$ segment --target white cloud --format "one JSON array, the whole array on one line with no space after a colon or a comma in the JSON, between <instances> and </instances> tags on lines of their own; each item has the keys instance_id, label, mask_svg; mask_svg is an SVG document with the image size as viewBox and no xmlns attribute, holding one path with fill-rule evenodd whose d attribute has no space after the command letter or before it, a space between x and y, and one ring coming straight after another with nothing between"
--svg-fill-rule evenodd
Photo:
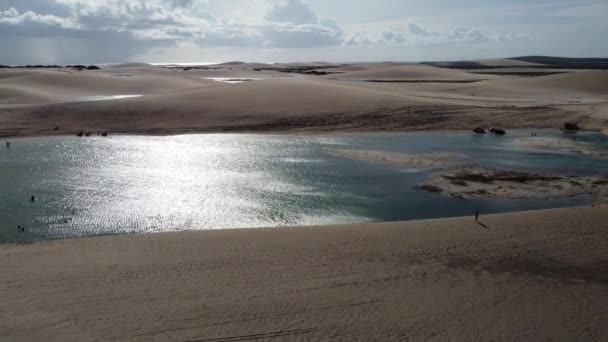
<instances>
[{"instance_id":1,"label":"white cloud","mask_svg":"<svg viewBox=\"0 0 608 342\"><path fill-rule=\"evenodd\" d=\"M37 14L31 11L20 13L14 8L9 8L8 10L0 11L0 24L13 25L24 25L36 24L60 27L66 29L78 29L79 25L77 21L73 20L73 18L64 18L53 15L45 14Z\"/></svg>"},{"instance_id":2,"label":"white cloud","mask_svg":"<svg viewBox=\"0 0 608 342\"><path fill-rule=\"evenodd\" d=\"M278 2L273 5L266 15L267 22L288 23L297 25L310 24L319 24L319 17L305 4L298 0L283 0L285 1Z\"/></svg>"},{"instance_id":3,"label":"white cloud","mask_svg":"<svg viewBox=\"0 0 608 342\"><path fill-rule=\"evenodd\" d=\"M352 49L359 49L374 56L397 51L406 56L412 50L440 51L447 56L459 45L462 50L452 55L482 50L505 51L502 46L516 46L535 49L535 53L544 51L530 40L540 41L554 50L556 32L586 51L608 51L596 42L608 29L606 22L599 15L606 6L605 1L583 0L575 5L567 1L561 1L557 4L547 0L533 6L523 0L514 0L516 4L496 4L479 0L466 0L457 6L434 0L380 0L372 3L362 0L343 1L305 0L20 0L0 1L0 45L13 47L0 53L0 63L35 63L49 61L72 63L81 61L106 62L129 60L135 55L145 55L148 51L197 46L206 53L212 50L233 51L236 59L245 59L253 51L265 56L279 51L283 56L300 56L307 47L316 58L322 59L325 52L330 57L342 55L343 59L352 58ZM38 48L48 53L32 53ZM189 56L191 50L184 50L184 55ZM366 51L372 45L375 51ZM569 53L568 46L562 50Z\"/></svg>"},{"instance_id":4,"label":"white cloud","mask_svg":"<svg viewBox=\"0 0 608 342\"><path fill-rule=\"evenodd\" d=\"M409 23L404 27L394 27L372 33L366 32L358 32L349 36L346 42L349 45L376 45L399 46L413 46L436 45L451 43L473 43L496 42L505 42L528 39L525 35L510 33L499 33L487 34L478 30L462 27L457 27L451 30L445 31L432 31L422 27L414 23Z\"/></svg>"}]
</instances>

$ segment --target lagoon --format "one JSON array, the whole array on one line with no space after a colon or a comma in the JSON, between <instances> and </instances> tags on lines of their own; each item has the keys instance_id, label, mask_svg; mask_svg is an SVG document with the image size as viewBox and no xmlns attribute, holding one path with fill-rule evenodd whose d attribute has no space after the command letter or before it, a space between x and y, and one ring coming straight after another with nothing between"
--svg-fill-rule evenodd
<instances>
[{"instance_id":1,"label":"lagoon","mask_svg":"<svg viewBox=\"0 0 608 342\"><path fill-rule=\"evenodd\" d=\"M469 215L476 211L490 213L591 204L594 199L587 195L547 200L466 200L444 197L415 188L434 171L395 167L336 156L330 152L336 149L370 150L409 153L447 152L463 155L467 162L489 167L554 174L608 176L608 158L604 155L587 155L522 147L515 142L530 136L530 131L516 130L503 137L489 135L476 136L468 132L380 133L357 133L303 136L296 135L208 134L165 136L118 135L107 137L78 138L74 136L37 137L13 139L10 148L0 150L0 243L17 242L113 234L158 232L186 230L355 223L377 221L391 221ZM607 143L601 141L599 133L578 133L576 138L598 150L608 149ZM572 137L555 130L539 130L538 136L568 140ZM17 225L26 226L26 232L17 232ZM30 196L36 196L36 202L30 202Z\"/></svg>"}]
</instances>

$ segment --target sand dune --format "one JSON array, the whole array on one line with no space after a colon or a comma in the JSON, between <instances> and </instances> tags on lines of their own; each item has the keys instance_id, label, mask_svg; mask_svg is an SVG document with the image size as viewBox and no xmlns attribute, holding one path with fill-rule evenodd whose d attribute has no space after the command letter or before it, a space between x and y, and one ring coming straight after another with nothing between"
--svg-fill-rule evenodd
<instances>
[{"instance_id":1,"label":"sand dune","mask_svg":"<svg viewBox=\"0 0 608 342\"><path fill-rule=\"evenodd\" d=\"M0 69L0 80L2 80L15 77L20 77L29 74L29 71L24 70L4 69Z\"/></svg>"},{"instance_id":2,"label":"sand dune","mask_svg":"<svg viewBox=\"0 0 608 342\"><path fill-rule=\"evenodd\" d=\"M561 74L527 78L500 78L449 89L450 93L463 94L476 94L480 96L496 96L517 99L529 99L534 100L538 103L555 104L563 104L574 103L578 104L604 102L608 101L608 88L604 85L608 83L608 71L598 70L596 71L579 71Z\"/></svg>"},{"instance_id":3,"label":"sand dune","mask_svg":"<svg viewBox=\"0 0 608 342\"><path fill-rule=\"evenodd\" d=\"M595 71L583 71L564 74L546 76L537 78L523 80L513 81L513 86L539 87L546 88L584 93L608 95L608 71L604 70L599 70Z\"/></svg>"},{"instance_id":4,"label":"sand dune","mask_svg":"<svg viewBox=\"0 0 608 342\"><path fill-rule=\"evenodd\" d=\"M349 341L441 341L445 340L534 341L604 341L608 335L607 324L608 276L605 268L608 252L608 206L575 208L482 216L477 224L472 216L463 218L330 227L207 231L108 237L58 241L16 246L0 245L0 308L0 337L4 341L223 341L266 340Z\"/></svg>"},{"instance_id":5,"label":"sand dune","mask_svg":"<svg viewBox=\"0 0 608 342\"><path fill-rule=\"evenodd\" d=\"M273 64L254 62L250 62L252 63L226 64L228 63L219 64L219 66L223 66L225 68L232 67L230 68L245 69L251 69L255 68L266 69L272 69L280 67L274 64Z\"/></svg>"},{"instance_id":6,"label":"sand dune","mask_svg":"<svg viewBox=\"0 0 608 342\"><path fill-rule=\"evenodd\" d=\"M175 94L170 94L158 99L162 101L169 99L182 103L196 103L199 109L215 109L225 111L261 112L276 113L287 116L299 113L307 113L314 114L319 108L326 108L330 110L351 110L358 107L365 108L376 108L385 104L402 102L397 98L369 89L333 82L324 82L311 79L307 80L286 78L284 79L263 80L234 85L229 88L223 87L210 87L203 89L196 89ZM238 101L230 101L230 98L240 99Z\"/></svg>"},{"instance_id":7,"label":"sand dune","mask_svg":"<svg viewBox=\"0 0 608 342\"><path fill-rule=\"evenodd\" d=\"M317 71L336 72L342 73L347 72L359 71L368 70L374 67L367 65L355 64L353 65L349 65L336 67L320 69L317 69Z\"/></svg>"},{"instance_id":8,"label":"sand dune","mask_svg":"<svg viewBox=\"0 0 608 342\"><path fill-rule=\"evenodd\" d=\"M567 92L572 92L594 94L608 95L608 87L605 85L608 84L608 71L601 70L595 71L581 71L556 75L551 75L527 79L507 80L502 83L506 86L517 88L534 89L541 91L549 89Z\"/></svg>"},{"instance_id":9,"label":"sand dune","mask_svg":"<svg viewBox=\"0 0 608 342\"><path fill-rule=\"evenodd\" d=\"M82 96L159 93L202 86L206 85L202 79L198 80L179 76L175 74L162 74L156 71L144 73L138 69L124 68L122 72L130 70L134 73L117 75L112 72L113 69L101 72L84 72L74 71L70 72L50 71L37 71L15 74L9 78L0 78L0 104L5 103L26 104L74 101Z\"/></svg>"},{"instance_id":10,"label":"sand dune","mask_svg":"<svg viewBox=\"0 0 608 342\"><path fill-rule=\"evenodd\" d=\"M22 86L9 86L0 84L0 105L11 105L34 104L38 104L51 103L57 100L58 96L53 96L46 92Z\"/></svg>"},{"instance_id":11,"label":"sand dune","mask_svg":"<svg viewBox=\"0 0 608 342\"><path fill-rule=\"evenodd\" d=\"M414 81L418 80L423 81L439 81L443 80L454 81L478 80L492 78L492 76L487 76L477 75L457 70L453 70L421 65L406 65L404 66L392 66L372 68L367 70L348 72L338 75L339 79L362 80L407 80Z\"/></svg>"},{"instance_id":12,"label":"sand dune","mask_svg":"<svg viewBox=\"0 0 608 342\"><path fill-rule=\"evenodd\" d=\"M603 104L608 103L605 87L607 71L594 71L521 79L489 75L476 75L464 71L401 63L361 63L340 68L366 69L327 76L316 76L222 65L213 70L152 67L131 64L118 68L108 67L97 71L52 70L0 70L0 136L39 134L72 134L82 129L105 130L120 132L172 133L217 130L263 131L306 130L310 131L351 130L469 129L477 125L513 127L561 127L564 121L577 121L587 128L606 128L608 123ZM82 98L103 95L145 95L139 98L98 102L79 103ZM256 81L233 85L216 82L213 78L236 79L256 79ZM350 80L376 79L411 83L348 82L331 78ZM457 83L471 80L475 83Z\"/></svg>"}]
</instances>

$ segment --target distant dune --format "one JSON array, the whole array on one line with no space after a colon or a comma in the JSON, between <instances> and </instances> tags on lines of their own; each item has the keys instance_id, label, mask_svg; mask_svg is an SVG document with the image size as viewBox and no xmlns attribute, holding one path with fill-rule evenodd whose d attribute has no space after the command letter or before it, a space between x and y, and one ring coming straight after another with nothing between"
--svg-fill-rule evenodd
<instances>
[{"instance_id":1,"label":"distant dune","mask_svg":"<svg viewBox=\"0 0 608 342\"><path fill-rule=\"evenodd\" d=\"M564 74L542 76L557 69L529 68L538 71L533 77L517 77L516 73L528 70L520 61L518 67L486 68L481 70L505 70L504 76L499 73L479 74L475 70L451 69L418 64L393 62L348 64L314 63L303 66L298 63L272 64L240 62L203 68L167 68L131 63L99 70L43 69L0 69L0 136L43 134L72 134L82 129L159 134L210 131L345 131L452 129L468 129L481 125L507 128L520 127L561 127L564 121L576 121L585 128L604 129L608 127L608 90L608 70L583 71L560 69ZM113 95L143 95L137 98L101 101L90 101L99 97ZM316 69L330 74L321 76L306 73ZM237 80L245 83L227 85L224 80ZM507 65L503 60L492 60L487 63Z\"/></svg>"},{"instance_id":2,"label":"distant dune","mask_svg":"<svg viewBox=\"0 0 608 342\"><path fill-rule=\"evenodd\" d=\"M500 59L485 59L479 60L457 61L424 62L424 64L447 68L466 69L496 68L513 67L542 68L577 69L608 69L608 58L571 58L544 56L525 56L521 57L516 57Z\"/></svg>"},{"instance_id":3,"label":"distant dune","mask_svg":"<svg viewBox=\"0 0 608 342\"><path fill-rule=\"evenodd\" d=\"M514 85L520 85L530 87L539 87L557 89L567 91L572 91L584 93L608 95L608 70L600 70L596 71L583 71L571 73L555 75L551 75L537 78L513 81L509 81Z\"/></svg>"},{"instance_id":4,"label":"distant dune","mask_svg":"<svg viewBox=\"0 0 608 342\"><path fill-rule=\"evenodd\" d=\"M571 67L592 68L608 68L608 58L572 58L564 57L542 56L524 56L520 57L514 57L508 59L515 61L521 61L525 62L545 65Z\"/></svg>"},{"instance_id":5,"label":"distant dune","mask_svg":"<svg viewBox=\"0 0 608 342\"><path fill-rule=\"evenodd\" d=\"M608 95L608 71L599 70L597 71L580 71L568 73L529 78L496 79L473 85L469 88L453 91L459 93L466 91L467 93L474 92L490 96L525 97L537 99L551 99L554 101L582 101L581 95L586 95L590 96L599 95ZM608 101L608 98L599 97L594 101Z\"/></svg>"},{"instance_id":6,"label":"distant dune","mask_svg":"<svg viewBox=\"0 0 608 342\"><path fill-rule=\"evenodd\" d=\"M486 77L457 70L453 70L421 65L403 65L399 66L372 67L366 70L346 72L336 76L341 79L360 80L392 80L417 81L415 80L427 81L431 80L438 81L444 80L453 81L480 80L488 77Z\"/></svg>"},{"instance_id":7,"label":"distant dune","mask_svg":"<svg viewBox=\"0 0 608 342\"><path fill-rule=\"evenodd\" d=\"M485 66L489 66L512 67L516 67L535 66L539 66L544 63L537 63L523 60L511 59L483 59L481 60L476 60L480 65Z\"/></svg>"},{"instance_id":8,"label":"distant dune","mask_svg":"<svg viewBox=\"0 0 608 342\"><path fill-rule=\"evenodd\" d=\"M127 63L119 64L109 65L109 67L114 68L143 68L152 67L152 65L147 63L140 63L134 62L136 63Z\"/></svg>"}]
</instances>

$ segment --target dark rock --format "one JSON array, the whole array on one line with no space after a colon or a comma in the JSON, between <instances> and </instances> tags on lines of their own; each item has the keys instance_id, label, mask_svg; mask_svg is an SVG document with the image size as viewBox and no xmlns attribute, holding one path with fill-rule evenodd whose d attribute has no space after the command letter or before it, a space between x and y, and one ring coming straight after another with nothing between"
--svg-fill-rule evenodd
<instances>
[{"instance_id":1,"label":"dark rock","mask_svg":"<svg viewBox=\"0 0 608 342\"><path fill-rule=\"evenodd\" d=\"M84 132L82 131L78 132L77 135L78 137L82 137L84 134Z\"/></svg>"},{"instance_id":2,"label":"dark rock","mask_svg":"<svg viewBox=\"0 0 608 342\"><path fill-rule=\"evenodd\" d=\"M486 132L487 131L483 128L481 127L477 127L473 129L473 133L474 132L478 134L485 134Z\"/></svg>"},{"instance_id":3,"label":"dark rock","mask_svg":"<svg viewBox=\"0 0 608 342\"><path fill-rule=\"evenodd\" d=\"M577 123L566 122L565 124L564 122L564 130L569 131L576 131L580 130L580 128Z\"/></svg>"},{"instance_id":4,"label":"dark rock","mask_svg":"<svg viewBox=\"0 0 608 342\"><path fill-rule=\"evenodd\" d=\"M490 132L495 134L496 135L505 135L506 133L507 132L501 129L494 128L490 128Z\"/></svg>"}]
</instances>

